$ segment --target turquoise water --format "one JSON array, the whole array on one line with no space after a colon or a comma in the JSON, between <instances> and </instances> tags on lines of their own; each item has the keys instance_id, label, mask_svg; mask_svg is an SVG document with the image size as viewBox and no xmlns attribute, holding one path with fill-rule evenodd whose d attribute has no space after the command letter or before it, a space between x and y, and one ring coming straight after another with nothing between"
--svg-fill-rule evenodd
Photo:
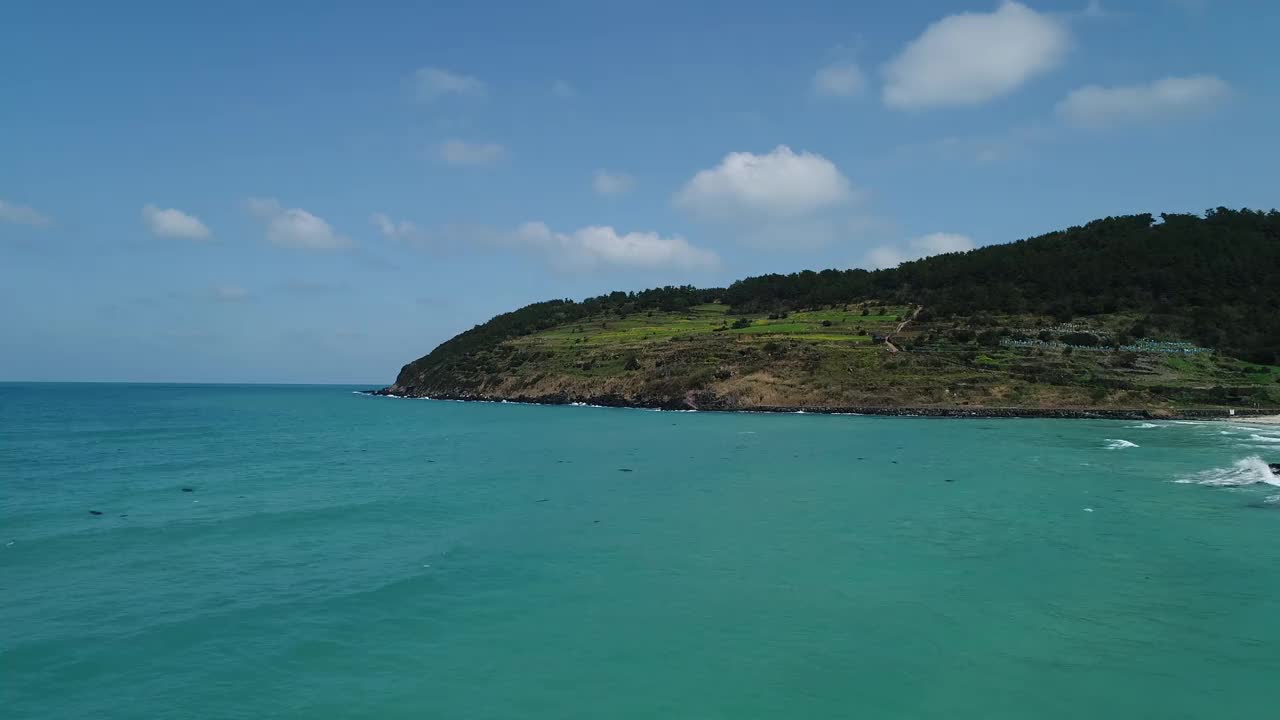
<instances>
[{"instance_id":1,"label":"turquoise water","mask_svg":"<svg viewBox=\"0 0 1280 720\"><path fill-rule=\"evenodd\" d=\"M1280 461L1280 431L1207 424L738 415L414 401L360 396L338 387L0 385L0 703L5 718L1126 718L1271 717L1280 655L1280 505L1250 456Z\"/></svg>"}]
</instances>

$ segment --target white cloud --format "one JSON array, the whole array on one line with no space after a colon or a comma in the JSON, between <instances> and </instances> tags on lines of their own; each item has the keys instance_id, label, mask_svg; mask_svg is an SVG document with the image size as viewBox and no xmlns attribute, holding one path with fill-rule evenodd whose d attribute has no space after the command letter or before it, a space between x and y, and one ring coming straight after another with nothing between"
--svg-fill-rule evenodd
<instances>
[{"instance_id":1,"label":"white cloud","mask_svg":"<svg viewBox=\"0 0 1280 720\"><path fill-rule=\"evenodd\" d=\"M276 199L251 198L248 202L249 211L265 225L266 239L273 244L284 247L307 250L334 250L347 247L352 244L350 239L336 233L325 220L304 210L296 208L283 208Z\"/></svg>"},{"instance_id":2,"label":"white cloud","mask_svg":"<svg viewBox=\"0 0 1280 720\"><path fill-rule=\"evenodd\" d=\"M143 206L142 213L143 219L151 233L155 236L161 238L196 240L204 240L209 238L211 233L208 227L198 218L176 209L162 209L150 204Z\"/></svg>"},{"instance_id":3,"label":"white cloud","mask_svg":"<svg viewBox=\"0 0 1280 720\"><path fill-rule=\"evenodd\" d=\"M0 199L0 221L28 225L36 227L43 227L52 223L50 218L29 206L12 204Z\"/></svg>"},{"instance_id":4,"label":"white cloud","mask_svg":"<svg viewBox=\"0 0 1280 720\"><path fill-rule=\"evenodd\" d=\"M606 226L588 226L570 233L554 232L543 222L527 222L511 235L509 242L545 253L556 267L563 270L580 271L602 268L652 270L664 269L687 270L711 270L719 267L719 258L715 253L692 245L681 236L663 237L653 232L634 232L619 234L614 228Z\"/></svg>"},{"instance_id":5,"label":"white cloud","mask_svg":"<svg viewBox=\"0 0 1280 720\"><path fill-rule=\"evenodd\" d=\"M555 269L573 272L610 269L699 271L719 268L719 258L714 252L693 245L679 235L665 237L653 232L637 232L621 233L609 226L587 226L571 232L556 232L540 221L527 222L513 230L488 226L446 226L424 231L409 221L397 221L383 214L374 214L370 220L385 236L418 250L443 253L487 253L517 250L542 257Z\"/></svg>"},{"instance_id":6,"label":"white cloud","mask_svg":"<svg viewBox=\"0 0 1280 720\"><path fill-rule=\"evenodd\" d=\"M814 76L812 82L813 91L820 96L842 98L854 97L862 94L866 87L866 79L864 73L856 64L849 62L841 62L825 66L817 71Z\"/></svg>"},{"instance_id":7,"label":"white cloud","mask_svg":"<svg viewBox=\"0 0 1280 720\"><path fill-rule=\"evenodd\" d=\"M801 217L845 203L852 197L850 184L833 163L820 155L804 152L797 154L784 144L761 156L746 151L730 153L716 167L698 172L672 199L676 206L694 215L711 220L734 222L756 219L780 219Z\"/></svg>"},{"instance_id":8,"label":"white cloud","mask_svg":"<svg viewBox=\"0 0 1280 720\"><path fill-rule=\"evenodd\" d=\"M1039 13L1020 3L1006 0L995 11L988 13L963 13L946 17L931 25L884 68L885 82L882 99L890 108L917 109L930 107L977 105L1010 93L1029 80L1058 66L1066 55L1071 39L1067 23L1061 18Z\"/></svg>"},{"instance_id":9,"label":"white cloud","mask_svg":"<svg viewBox=\"0 0 1280 720\"><path fill-rule=\"evenodd\" d=\"M424 102L431 102L448 95L454 95L468 97L483 97L487 95L487 87L484 82L475 77L454 73L437 67L424 67L414 73L414 88L417 98Z\"/></svg>"},{"instance_id":10,"label":"white cloud","mask_svg":"<svg viewBox=\"0 0 1280 720\"><path fill-rule=\"evenodd\" d=\"M621 195L630 192L634 187L635 179L626 173L603 170L597 170L593 177L593 189L598 195L605 196Z\"/></svg>"},{"instance_id":11,"label":"white cloud","mask_svg":"<svg viewBox=\"0 0 1280 720\"><path fill-rule=\"evenodd\" d=\"M886 245L875 247L867 253L865 264L872 269L896 267L905 262L935 255L957 252L964 252L975 248L975 243L967 236L958 234L938 232L926 235L910 240L905 247Z\"/></svg>"},{"instance_id":12,"label":"white cloud","mask_svg":"<svg viewBox=\"0 0 1280 720\"><path fill-rule=\"evenodd\" d=\"M210 296L215 300L222 302L239 302L249 299L251 295L248 290L242 287L231 285L215 286L210 291Z\"/></svg>"},{"instance_id":13,"label":"white cloud","mask_svg":"<svg viewBox=\"0 0 1280 720\"><path fill-rule=\"evenodd\" d=\"M551 90L552 94L563 99L570 99L576 97L578 94L577 90L569 83L562 79L557 79L552 83Z\"/></svg>"},{"instance_id":14,"label":"white cloud","mask_svg":"<svg viewBox=\"0 0 1280 720\"><path fill-rule=\"evenodd\" d=\"M1057 107L1058 115L1069 123L1080 127L1101 127L1129 123L1165 120L1207 110L1230 95L1230 86L1217 76L1203 74L1183 77L1169 77L1144 85L1106 87L1091 85L1072 91Z\"/></svg>"},{"instance_id":15,"label":"white cloud","mask_svg":"<svg viewBox=\"0 0 1280 720\"><path fill-rule=\"evenodd\" d=\"M505 148L501 145L494 143L471 143L454 139L441 144L437 149L438 154L441 160L450 165L460 167L479 167L493 165L502 159L505 154Z\"/></svg>"},{"instance_id":16,"label":"white cloud","mask_svg":"<svg viewBox=\"0 0 1280 720\"><path fill-rule=\"evenodd\" d=\"M385 214L381 213L375 213L370 218L371 223L376 226L382 235L395 241L407 243L425 243L428 239L427 234L410 221L405 220L395 221Z\"/></svg>"},{"instance_id":17,"label":"white cloud","mask_svg":"<svg viewBox=\"0 0 1280 720\"><path fill-rule=\"evenodd\" d=\"M1110 14L1103 5L1102 0L1089 0L1081 15L1087 18L1105 18L1110 16Z\"/></svg>"}]
</instances>

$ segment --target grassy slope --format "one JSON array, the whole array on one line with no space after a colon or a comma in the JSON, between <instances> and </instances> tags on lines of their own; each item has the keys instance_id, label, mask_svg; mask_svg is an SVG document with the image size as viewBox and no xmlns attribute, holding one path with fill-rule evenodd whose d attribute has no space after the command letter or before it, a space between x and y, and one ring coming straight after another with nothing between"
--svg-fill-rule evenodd
<instances>
[{"instance_id":1,"label":"grassy slope","mask_svg":"<svg viewBox=\"0 0 1280 720\"><path fill-rule=\"evenodd\" d=\"M592 317L507 341L477 354L465 373L418 392L514 398L551 398L582 400L610 396L641 404L677 405L687 400L703 407L824 407L895 406L899 407L1164 408L1280 406L1280 368L1259 367L1214 354L1191 356L1074 352L983 346L953 339L955 323L911 323L893 341L909 350L895 354L870 336L892 334L901 318L909 316L914 308L872 302L816 311L794 312L784 318L727 315L725 305L703 305L678 313L656 312ZM1045 317L996 317L985 320L1006 327L1036 327L1054 324ZM1126 325L1132 318L1105 316L1085 320L1100 330ZM747 327L731 327L739 318L751 322Z\"/></svg>"}]
</instances>

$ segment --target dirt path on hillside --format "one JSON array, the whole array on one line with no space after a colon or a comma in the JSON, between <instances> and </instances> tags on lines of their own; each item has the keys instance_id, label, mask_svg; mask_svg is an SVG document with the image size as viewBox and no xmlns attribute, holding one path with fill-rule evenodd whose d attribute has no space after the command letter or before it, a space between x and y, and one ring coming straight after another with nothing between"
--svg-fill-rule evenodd
<instances>
[{"instance_id":1,"label":"dirt path on hillside","mask_svg":"<svg viewBox=\"0 0 1280 720\"><path fill-rule=\"evenodd\" d=\"M893 333L886 337L884 342L889 352L894 353L900 352L900 349L892 343L893 337L898 334L912 321L916 318L923 309L923 305L918 305L910 316L901 321L896 327Z\"/></svg>"}]
</instances>

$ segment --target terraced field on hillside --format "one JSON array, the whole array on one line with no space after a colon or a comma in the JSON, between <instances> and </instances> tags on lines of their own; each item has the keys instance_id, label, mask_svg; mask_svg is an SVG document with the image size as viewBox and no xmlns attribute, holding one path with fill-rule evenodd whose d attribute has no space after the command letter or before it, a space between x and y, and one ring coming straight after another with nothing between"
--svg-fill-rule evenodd
<instances>
[{"instance_id":1,"label":"terraced field on hillside","mask_svg":"<svg viewBox=\"0 0 1280 720\"><path fill-rule=\"evenodd\" d=\"M580 319L506 341L474 355L465 370L434 389L439 395L557 401L600 401L664 407L735 408L772 407L904 407L1164 408L1172 412L1195 407L1280 407L1280 370L1209 353L1192 355L1118 351L1109 345L1134 319L1120 314L1086 318L1066 333L1050 318L1031 316L990 316L909 321L916 308L872 301L790 313L738 315L722 304L703 304L677 312L648 311L625 315L610 313ZM1061 339L1095 339L1098 346L1071 347ZM1009 341L1020 337L1047 347L1011 347ZM1041 327L1048 343L1026 334ZM892 352L884 341L888 336L903 352Z\"/></svg>"}]
</instances>

